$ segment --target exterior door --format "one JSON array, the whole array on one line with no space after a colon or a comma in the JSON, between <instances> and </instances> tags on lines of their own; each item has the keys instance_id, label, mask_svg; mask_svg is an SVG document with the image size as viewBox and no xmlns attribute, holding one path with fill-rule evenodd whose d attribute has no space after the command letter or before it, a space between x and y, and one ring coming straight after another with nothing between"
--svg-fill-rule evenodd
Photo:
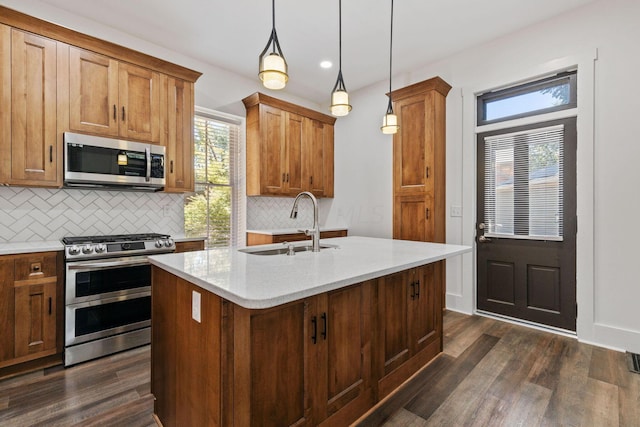
<instances>
[{"instance_id":1,"label":"exterior door","mask_svg":"<svg viewBox=\"0 0 640 427\"><path fill-rule=\"evenodd\" d=\"M576 328L576 118L560 120L478 134L477 243L477 309L572 331Z\"/></svg>"}]
</instances>

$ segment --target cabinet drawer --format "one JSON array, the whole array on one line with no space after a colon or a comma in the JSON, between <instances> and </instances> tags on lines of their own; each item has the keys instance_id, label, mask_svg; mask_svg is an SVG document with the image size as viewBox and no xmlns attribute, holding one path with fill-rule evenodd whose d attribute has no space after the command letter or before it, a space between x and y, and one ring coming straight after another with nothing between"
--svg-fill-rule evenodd
<instances>
[{"instance_id":1,"label":"cabinet drawer","mask_svg":"<svg viewBox=\"0 0 640 427\"><path fill-rule=\"evenodd\" d=\"M55 254L35 253L37 254L26 255L15 259L14 270L15 277L14 280L17 281L35 279L40 279L46 277L55 277L57 273L56 268L56 263L57 255Z\"/></svg>"}]
</instances>

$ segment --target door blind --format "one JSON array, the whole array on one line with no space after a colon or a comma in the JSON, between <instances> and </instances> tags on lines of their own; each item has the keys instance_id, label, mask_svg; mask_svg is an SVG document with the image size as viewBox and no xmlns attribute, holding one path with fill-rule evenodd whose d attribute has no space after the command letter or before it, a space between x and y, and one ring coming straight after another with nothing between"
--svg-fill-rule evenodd
<instances>
[{"instance_id":1,"label":"door blind","mask_svg":"<svg viewBox=\"0 0 640 427\"><path fill-rule=\"evenodd\" d=\"M484 139L485 147L484 165L485 169L485 236L561 241L563 237L563 151L564 125L558 125L518 132L489 136Z\"/></svg>"}]
</instances>

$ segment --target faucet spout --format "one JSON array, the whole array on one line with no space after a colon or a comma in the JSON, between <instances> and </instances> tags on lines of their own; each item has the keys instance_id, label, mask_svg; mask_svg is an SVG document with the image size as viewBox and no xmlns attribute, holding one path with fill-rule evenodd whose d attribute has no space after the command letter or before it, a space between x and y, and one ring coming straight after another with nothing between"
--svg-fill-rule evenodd
<instances>
[{"instance_id":1,"label":"faucet spout","mask_svg":"<svg viewBox=\"0 0 640 427\"><path fill-rule=\"evenodd\" d=\"M293 219L297 218L298 208L298 203L300 198L304 197L308 197L313 202L314 215L313 230L305 230L305 234L312 237L312 252L320 252L320 246L319 242L320 238L320 233L318 219L318 203L316 198L311 192L306 191L299 193L296 197L289 217Z\"/></svg>"}]
</instances>

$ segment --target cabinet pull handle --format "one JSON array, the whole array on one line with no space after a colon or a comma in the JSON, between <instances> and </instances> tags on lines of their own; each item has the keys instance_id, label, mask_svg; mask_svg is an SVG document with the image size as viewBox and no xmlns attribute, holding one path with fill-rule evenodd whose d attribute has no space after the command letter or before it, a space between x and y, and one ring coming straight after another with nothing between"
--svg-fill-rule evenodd
<instances>
[{"instance_id":1,"label":"cabinet pull handle","mask_svg":"<svg viewBox=\"0 0 640 427\"><path fill-rule=\"evenodd\" d=\"M174 172L173 168L174 162L172 159L170 162L170 173L173 173Z\"/></svg>"},{"instance_id":2,"label":"cabinet pull handle","mask_svg":"<svg viewBox=\"0 0 640 427\"><path fill-rule=\"evenodd\" d=\"M429 166L427 166L426 169L426 177L428 180L429 176Z\"/></svg>"},{"instance_id":3,"label":"cabinet pull handle","mask_svg":"<svg viewBox=\"0 0 640 427\"><path fill-rule=\"evenodd\" d=\"M420 285L421 285L420 281L416 281L418 282L415 282L415 295L419 300L420 294Z\"/></svg>"},{"instance_id":4,"label":"cabinet pull handle","mask_svg":"<svg viewBox=\"0 0 640 427\"><path fill-rule=\"evenodd\" d=\"M313 176L311 176L310 179L310 185L313 185Z\"/></svg>"},{"instance_id":5,"label":"cabinet pull handle","mask_svg":"<svg viewBox=\"0 0 640 427\"><path fill-rule=\"evenodd\" d=\"M426 220L429 220L430 213L429 208L426 208Z\"/></svg>"},{"instance_id":6,"label":"cabinet pull handle","mask_svg":"<svg viewBox=\"0 0 640 427\"><path fill-rule=\"evenodd\" d=\"M313 316L311 320L313 327L313 332L311 337L313 345L314 344L316 344L317 340L317 317L315 316Z\"/></svg>"},{"instance_id":7,"label":"cabinet pull handle","mask_svg":"<svg viewBox=\"0 0 640 427\"><path fill-rule=\"evenodd\" d=\"M49 150L50 163L54 162L53 161L53 147L54 146L50 145Z\"/></svg>"},{"instance_id":8,"label":"cabinet pull handle","mask_svg":"<svg viewBox=\"0 0 640 427\"><path fill-rule=\"evenodd\" d=\"M113 106L113 120L117 120L117 108L115 104Z\"/></svg>"},{"instance_id":9,"label":"cabinet pull handle","mask_svg":"<svg viewBox=\"0 0 640 427\"><path fill-rule=\"evenodd\" d=\"M286 175L284 172L282 175L282 181L283 183L286 182Z\"/></svg>"},{"instance_id":10,"label":"cabinet pull handle","mask_svg":"<svg viewBox=\"0 0 640 427\"><path fill-rule=\"evenodd\" d=\"M289 173L287 173L286 176L286 182L289 182Z\"/></svg>"},{"instance_id":11,"label":"cabinet pull handle","mask_svg":"<svg viewBox=\"0 0 640 427\"><path fill-rule=\"evenodd\" d=\"M325 341L327 337L327 316L326 312L321 315L321 319L323 320L323 329L321 333L322 336Z\"/></svg>"},{"instance_id":12,"label":"cabinet pull handle","mask_svg":"<svg viewBox=\"0 0 640 427\"><path fill-rule=\"evenodd\" d=\"M410 284L411 288L411 292L410 296L412 300L415 299L416 295L415 288L415 282L411 282Z\"/></svg>"},{"instance_id":13,"label":"cabinet pull handle","mask_svg":"<svg viewBox=\"0 0 640 427\"><path fill-rule=\"evenodd\" d=\"M52 313L52 299L50 296L48 299L48 312L50 316Z\"/></svg>"},{"instance_id":14,"label":"cabinet pull handle","mask_svg":"<svg viewBox=\"0 0 640 427\"><path fill-rule=\"evenodd\" d=\"M125 108L123 105L122 110L122 121L125 121Z\"/></svg>"}]
</instances>

